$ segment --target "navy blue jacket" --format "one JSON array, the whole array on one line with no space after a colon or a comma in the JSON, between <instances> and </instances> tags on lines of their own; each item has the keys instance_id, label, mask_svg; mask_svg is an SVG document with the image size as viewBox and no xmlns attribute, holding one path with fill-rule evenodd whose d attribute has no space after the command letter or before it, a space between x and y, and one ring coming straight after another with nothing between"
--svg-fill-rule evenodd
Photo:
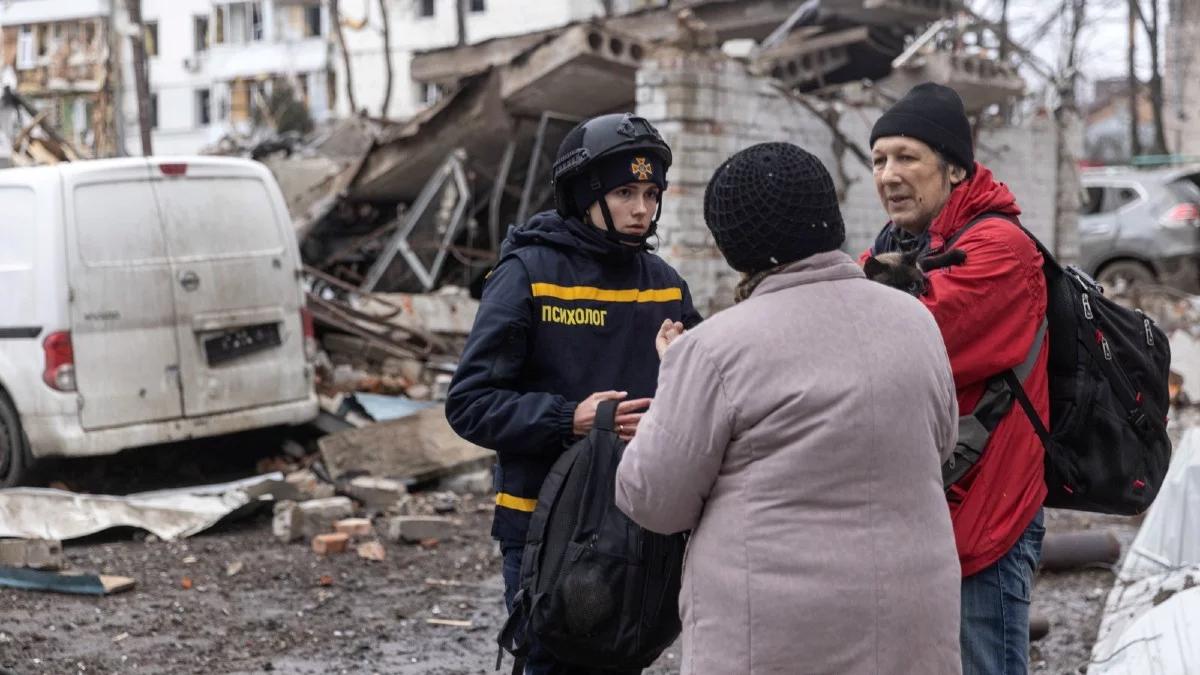
<instances>
[{"instance_id":1,"label":"navy blue jacket","mask_svg":"<svg viewBox=\"0 0 1200 675\"><path fill-rule=\"evenodd\" d=\"M593 393L608 390L627 391L630 399L654 396L660 362L653 341L664 319L680 320L689 328L700 321L685 282L665 261L642 249L608 241L600 229L544 211L521 227L510 228L498 264L486 281L479 310L449 390L445 413L453 429L466 440L498 452L496 475L497 505L492 532L497 539L523 541L542 482L556 459L573 441L573 419L577 404Z\"/></svg>"}]
</instances>

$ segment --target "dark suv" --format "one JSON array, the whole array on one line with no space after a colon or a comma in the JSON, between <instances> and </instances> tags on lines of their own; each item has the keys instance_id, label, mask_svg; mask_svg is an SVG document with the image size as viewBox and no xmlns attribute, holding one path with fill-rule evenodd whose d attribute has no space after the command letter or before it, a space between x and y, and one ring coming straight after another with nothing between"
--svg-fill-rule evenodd
<instances>
[{"instance_id":1,"label":"dark suv","mask_svg":"<svg viewBox=\"0 0 1200 675\"><path fill-rule=\"evenodd\" d=\"M1125 168L1087 169L1081 173L1082 195L1079 227L1080 243L1080 267L1095 277L1110 294L1121 295L1138 284L1162 284L1190 293L1200 293L1200 166L1187 168L1139 170Z\"/></svg>"}]
</instances>

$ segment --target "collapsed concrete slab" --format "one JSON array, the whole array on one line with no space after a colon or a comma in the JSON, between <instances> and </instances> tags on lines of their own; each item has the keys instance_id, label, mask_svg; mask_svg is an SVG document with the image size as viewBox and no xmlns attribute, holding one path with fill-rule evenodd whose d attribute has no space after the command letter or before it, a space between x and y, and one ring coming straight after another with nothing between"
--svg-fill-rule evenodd
<instances>
[{"instance_id":1,"label":"collapsed concrete slab","mask_svg":"<svg viewBox=\"0 0 1200 675\"><path fill-rule=\"evenodd\" d=\"M334 478L357 472L414 483L426 482L443 476L477 470L494 463L495 453L462 440L451 428L445 418L444 406L438 405L405 417L356 429L349 429L323 437L318 442L326 467Z\"/></svg>"}]
</instances>

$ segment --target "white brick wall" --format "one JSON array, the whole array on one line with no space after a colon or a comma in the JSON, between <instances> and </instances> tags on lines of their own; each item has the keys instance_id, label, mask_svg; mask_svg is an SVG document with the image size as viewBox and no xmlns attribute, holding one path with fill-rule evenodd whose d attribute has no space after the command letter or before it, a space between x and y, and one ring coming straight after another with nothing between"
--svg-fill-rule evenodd
<instances>
[{"instance_id":1,"label":"white brick wall","mask_svg":"<svg viewBox=\"0 0 1200 675\"><path fill-rule=\"evenodd\" d=\"M732 153L759 142L786 141L797 144L822 160L843 192L842 210L847 232L846 251L856 254L870 245L887 219L878 201L869 169L847 150L840 158L834 152L835 137L828 125L800 103L778 91L768 79L749 74L742 63L719 56L669 54L650 60L638 75L637 111L655 124L673 149L674 159L660 223L661 254L681 272L690 285L696 305L706 315L730 305L739 275L725 264L703 221L703 192L712 173ZM1057 161L1056 129L1051 120L1041 120L1027 127L981 130L976 156L1016 193L1026 226L1052 247L1055 240ZM843 135L865 151L870 130L881 110L849 108L841 111L838 126Z\"/></svg>"}]
</instances>

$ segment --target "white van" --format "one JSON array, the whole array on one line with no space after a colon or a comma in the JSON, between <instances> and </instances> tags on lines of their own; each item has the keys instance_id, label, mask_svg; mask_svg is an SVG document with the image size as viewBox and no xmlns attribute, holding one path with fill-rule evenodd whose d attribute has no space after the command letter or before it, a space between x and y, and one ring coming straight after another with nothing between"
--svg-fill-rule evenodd
<instances>
[{"instance_id":1,"label":"white van","mask_svg":"<svg viewBox=\"0 0 1200 675\"><path fill-rule=\"evenodd\" d=\"M98 160L0 171L0 486L19 484L38 457L106 455L127 448L311 420L318 412L311 358L315 348L311 321L304 308L298 247L282 196L271 174L258 162L209 157Z\"/></svg>"}]
</instances>

